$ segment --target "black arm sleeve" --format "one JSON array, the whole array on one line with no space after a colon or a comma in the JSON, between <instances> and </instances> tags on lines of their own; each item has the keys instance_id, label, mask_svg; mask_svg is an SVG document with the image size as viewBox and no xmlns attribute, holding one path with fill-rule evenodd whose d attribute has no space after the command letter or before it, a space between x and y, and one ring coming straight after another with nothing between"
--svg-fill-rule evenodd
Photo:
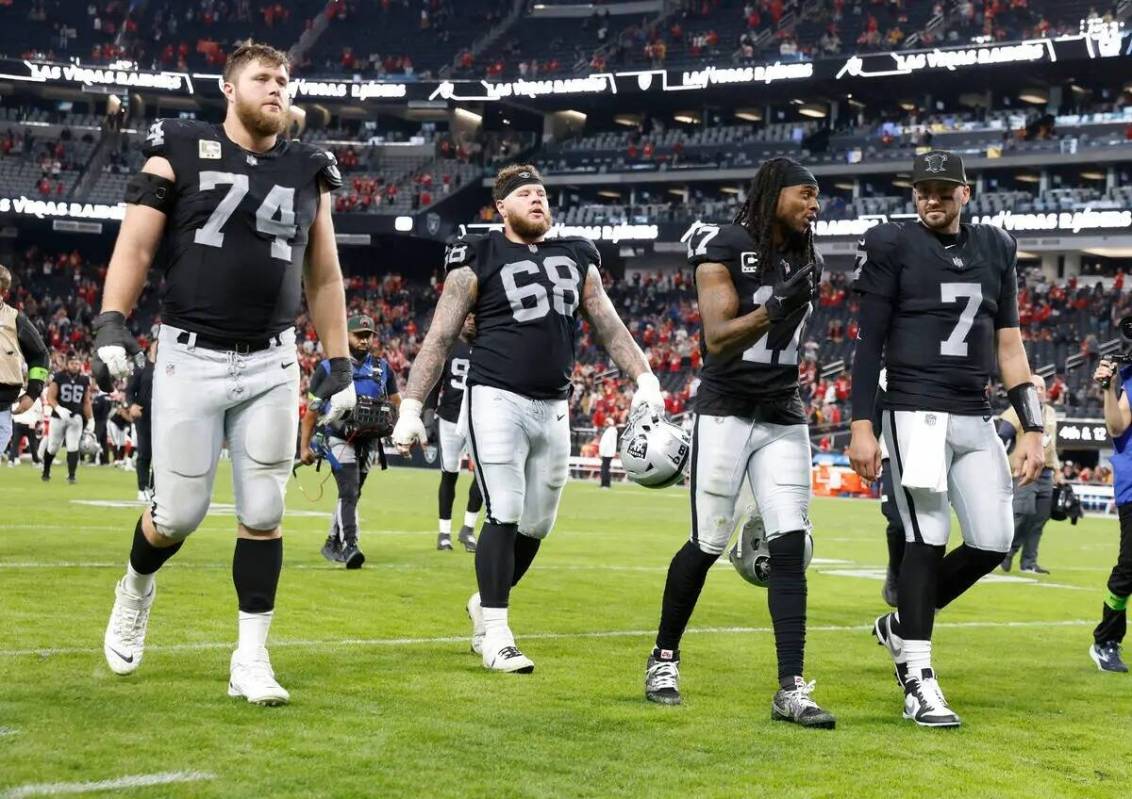
<instances>
[{"instance_id":1,"label":"black arm sleeve","mask_svg":"<svg viewBox=\"0 0 1132 799\"><path fill-rule=\"evenodd\" d=\"M17 314L16 320L18 344L28 369L28 379L27 394L33 398L37 398L41 393L46 380L49 361L48 349L39 333L23 311Z\"/></svg>"},{"instance_id":2,"label":"black arm sleeve","mask_svg":"<svg viewBox=\"0 0 1132 799\"><path fill-rule=\"evenodd\" d=\"M852 407L852 421L873 420L883 351L891 320L892 308L888 300L875 294L862 294L860 298L859 331L853 362L851 399Z\"/></svg>"},{"instance_id":3,"label":"black arm sleeve","mask_svg":"<svg viewBox=\"0 0 1132 799\"><path fill-rule=\"evenodd\" d=\"M125 391L126 401L128 405L138 404L142 405L140 397L142 378L145 369L135 369L131 375Z\"/></svg>"},{"instance_id":4,"label":"black arm sleeve","mask_svg":"<svg viewBox=\"0 0 1132 799\"><path fill-rule=\"evenodd\" d=\"M321 384L326 378L329 372L326 366L328 361L322 361L316 367L311 375L308 387L308 394L313 395Z\"/></svg>"}]
</instances>

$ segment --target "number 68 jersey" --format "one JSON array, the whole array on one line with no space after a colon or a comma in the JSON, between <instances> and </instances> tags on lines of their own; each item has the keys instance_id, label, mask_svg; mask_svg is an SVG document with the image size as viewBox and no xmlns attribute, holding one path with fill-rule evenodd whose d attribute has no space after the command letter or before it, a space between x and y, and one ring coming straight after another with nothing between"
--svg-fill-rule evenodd
<instances>
[{"instance_id":1,"label":"number 68 jersey","mask_svg":"<svg viewBox=\"0 0 1132 799\"><path fill-rule=\"evenodd\" d=\"M812 307L810 303L769 329L767 333L742 353L723 355L708 353L705 336L701 330L701 352L704 363L694 405L697 413L715 416L736 416L776 424L799 424L807 421L798 391L798 371L800 348ZM737 224L717 225L697 223L688 236L688 259L693 268L705 263L719 263L727 268L739 299L738 316L747 314L762 306L770 296L775 282L806 263L800 254L785 253L775 257L778 263L762 265L762 256L746 228ZM822 263L818 255L819 276Z\"/></svg>"},{"instance_id":2,"label":"number 68 jersey","mask_svg":"<svg viewBox=\"0 0 1132 799\"><path fill-rule=\"evenodd\" d=\"M445 259L446 271L469 266L477 277L476 336L470 358L467 383L492 386L535 399L563 399L569 396L571 374L574 366L578 311L589 266L600 267L600 255L591 241L578 237L565 237L529 244L512 242L497 230L484 236L468 235L449 244Z\"/></svg>"},{"instance_id":3,"label":"number 68 jersey","mask_svg":"<svg viewBox=\"0 0 1132 799\"><path fill-rule=\"evenodd\" d=\"M857 292L878 297L893 306L886 347L887 389L885 407L896 410L930 410L970 415L990 414L987 389L996 360L995 333L1000 328L1018 327L1016 259L1016 243L1010 234L995 226L963 223L957 241L948 246L920 222L879 224L868 230L860 248L853 288Z\"/></svg>"},{"instance_id":4,"label":"number 68 jersey","mask_svg":"<svg viewBox=\"0 0 1132 799\"><path fill-rule=\"evenodd\" d=\"M279 333L292 325L301 308L301 277L310 228L316 216L322 183L330 190L342 184L333 154L281 136L273 149L263 154L245 150L228 138L222 126L193 120L164 119L151 125L143 150L146 157L165 157L175 172L175 203L167 217L162 262L164 281L161 299L161 318L169 324L195 332L228 339L258 339Z\"/></svg>"}]
</instances>

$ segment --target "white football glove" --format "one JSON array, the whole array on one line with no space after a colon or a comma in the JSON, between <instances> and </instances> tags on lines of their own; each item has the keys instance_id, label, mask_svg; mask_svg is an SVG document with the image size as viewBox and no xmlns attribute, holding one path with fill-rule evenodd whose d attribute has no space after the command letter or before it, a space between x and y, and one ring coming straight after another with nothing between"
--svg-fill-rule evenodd
<instances>
[{"instance_id":1,"label":"white football glove","mask_svg":"<svg viewBox=\"0 0 1132 799\"><path fill-rule=\"evenodd\" d=\"M84 433L87 433L93 435L95 431L95 421L93 417L86 419L84 427Z\"/></svg>"},{"instance_id":2,"label":"white football glove","mask_svg":"<svg viewBox=\"0 0 1132 799\"><path fill-rule=\"evenodd\" d=\"M428 435L421 416L423 406L421 401L410 399L402 399L399 410L399 416L392 434L392 441L403 454L407 454L415 443L423 447L428 443Z\"/></svg>"},{"instance_id":3,"label":"white football glove","mask_svg":"<svg viewBox=\"0 0 1132 799\"><path fill-rule=\"evenodd\" d=\"M319 424L333 424L339 421L351 410L355 407L357 400L356 390L353 382L350 382L347 387L332 395L325 404L325 410L319 420Z\"/></svg>"},{"instance_id":4,"label":"white football glove","mask_svg":"<svg viewBox=\"0 0 1132 799\"><path fill-rule=\"evenodd\" d=\"M59 419L65 422L69 420L72 414L70 410L60 405L56 405L53 409L54 415Z\"/></svg>"},{"instance_id":5,"label":"white football glove","mask_svg":"<svg viewBox=\"0 0 1132 799\"><path fill-rule=\"evenodd\" d=\"M665 404L658 378L651 372L644 372L637 377L637 389L631 399L630 414L640 406L646 404L655 413L662 416L665 414Z\"/></svg>"},{"instance_id":6,"label":"white football glove","mask_svg":"<svg viewBox=\"0 0 1132 799\"><path fill-rule=\"evenodd\" d=\"M132 374L134 361L128 356L125 347L114 345L99 347L97 351L97 356L107 368L112 378L119 379L128 377Z\"/></svg>"}]
</instances>

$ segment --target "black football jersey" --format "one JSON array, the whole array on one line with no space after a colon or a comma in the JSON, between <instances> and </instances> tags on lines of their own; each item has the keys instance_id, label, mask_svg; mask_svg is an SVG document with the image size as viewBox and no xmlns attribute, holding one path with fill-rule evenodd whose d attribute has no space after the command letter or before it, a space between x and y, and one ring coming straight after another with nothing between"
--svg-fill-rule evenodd
<instances>
[{"instance_id":1,"label":"black football jersey","mask_svg":"<svg viewBox=\"0 0 1132 799\"><path fill-rule=\"evenodd\" d=\"M471 347L462 339L458 338L449 355L439 387L439 399L437 405L437 414L440 418L453 423L457 422L470 368Z\"/></svg>"},{"instance_id":2,"label":"black football jersey","mask_svg":"<svg viewBox=\"0 0 1132 799\"><path fill-rule=\"evenodd\" d=\"M957 243L948 247L920 222L891 222L872 227L862 240L853 289L891 301L893 310L886 346L887 389L885 407L902 410L928 410L973 415L990 413L988 386L995 363L995 330L1018 326L1016 259L1016 243L1010 234L995 226L963 224Z\"/></svg>"},{"instance_id":3,"label":"black football jersey","mask_svg":"<svg viewBox=\"0 0 1132 799\"><path fill-rule=\"evenodd\" d=\"M446 270L469 266L478 278L478 296L475 308L477 334L470 358L468 384L490 385L536 399L568 398L574 361L579 307L589 266L600 266L600 257L593 243L584 238L567 237L529 244L511 242L499 231L483 236L466 236L450 244L446 254Z\"/></svg>"},{"instance_id":4,"label":"black football jersey","mask_svg":"<svg viewBox=\"0 0 1132 799\"><path fill-rule=\"evenodd\" d=\"M764 336L743 352L732 355L712 355L706 348L706 336L701 329L701 349L703 364L695 400L696 412L710 415L737 416L781 424L805 423L806 419L798 390L799 350L812 309L812 302L772 327ZM777 263L760 266L761 253L745 227L736 224L712 225L700 223L688 240L688 259L694 268L704 263L719 263L726 266L739 298L738 317L758 309L770 296L775 282L805 265L806 259L799 253L785 253L774 257Z\"/></svg>"},{"instance_id":5,"label":"black football jersey","mask_svg":"<svg viewBox=\"0 0 1132 799\"><path fill-rule=\"evenodd\" d=\"M333 155L313 146L280 137L275 147L267 153L251 153L228 139L221 125L189 120L164 119L151 125L144 148L144 155L165 157L175 172L175 204L168 215L161 261L164 280L161 296L161 320L177 327L222 338L260 339L291 327L300 310L302 270L310 227L316 217L322 185L334 189L342 184Z\"/></svg>"},{"instance_id":6,"label":"black football jersey","mask_svg":"<svg viewBox=\"0 0 1132 799\"><path fill-rule=\"evenodd\" d=\"M82 415L83 405L86 394L90 389L90 378L83 374L72 375L65 371L54 374L53 381L58 387L58 404L74 414Z\"/></svg>"}]
</instances>

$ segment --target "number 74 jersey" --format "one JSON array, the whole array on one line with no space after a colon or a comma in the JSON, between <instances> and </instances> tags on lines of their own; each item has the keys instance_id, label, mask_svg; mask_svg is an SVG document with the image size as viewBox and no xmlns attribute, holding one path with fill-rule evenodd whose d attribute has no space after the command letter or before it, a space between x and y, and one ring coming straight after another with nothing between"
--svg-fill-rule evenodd
<instances>
[{"instance_id":1,"label":"number 74 jersey","mask_svg":"<svg viewBox=\"0 0 1132 799\"><path fill-rule=\"evenodd\" d=\"M737 416L777 424L800 424L807 420L798 392L798 370L800 350L813 304L809 303L774 326L749 348L739 354L719 355L707 352L705 336L701 330L701 350L704 364L695 403L697 413L717 416ZM737 224L717 225L697 223L686 236L689 262L694 268L706 263L718 263L726 267L739 299L738 316L747 314L762 306L771 295L775 281L804 266L807 259L797 253L784 253L774 256L775 263L763 263L767 256L761 253L746 228ZM822 261L818 255L819 277Z\"/></svg>"},{"instance_id":2,"label":"number 74 jersey","mask_svg":"<svg viewBox=\"0 0 1132 799\"><path fill-rule=\"evenodd\" d=\"M886 408L901 410L930 410L976 416L990 413L987 389L996 361L995 331L1018 326L1016 259L1017 244L1009 233L991 225L963 224L957 242L945 243L918 221L884 223L869 229L860 244L853 288L857 292L878 298L893 306L885 351L887 374Z\"/></svg>"},{"instance_id":3,"label":"number 74 jersey","mask_svg":"<svg viewBox=\"0 0 1132 799\"><path fill-rule=\"evenodd\" d=\"M301 275L310 229L317 213L321 189L339 188L341 181L334 156L324 150L279 136L276 146L266 153L254 153L241 148L226 136L222 126L193 120L164 119L151 125L143 150L147 157L159 156L168 159L175 173L175 202L166 221L162 266L164 274L161 315L164 322L198 333L225 338L257 339L276 334L292 326L301 308Z\"/></svg>"}]
</instances>

